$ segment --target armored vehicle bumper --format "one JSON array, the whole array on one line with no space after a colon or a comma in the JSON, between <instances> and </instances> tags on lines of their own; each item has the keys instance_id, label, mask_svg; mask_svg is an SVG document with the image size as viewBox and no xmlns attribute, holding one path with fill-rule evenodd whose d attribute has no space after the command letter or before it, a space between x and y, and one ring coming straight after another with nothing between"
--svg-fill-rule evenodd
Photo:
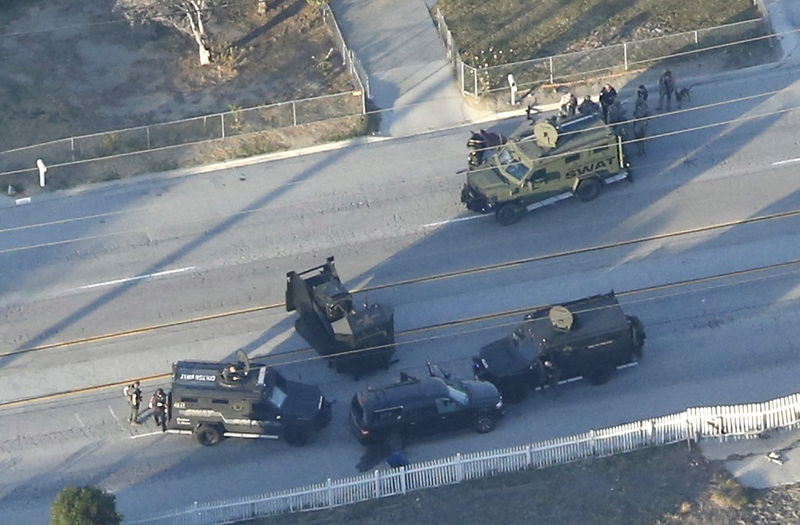
<instances>
[{"instance_id":1,"label":"armored vehicle bumper","mask_svg":"<svg viewBox=\"0 0 800 525\"><path fill-rule=\"evenodd\" d=\"M467 184L465 184L462 189L461 196L461 202L465 204L467 209L483 214L491 212L494 209L492 205L486 197L476 190L472 188Z\"/></svg>"}]
</instances>

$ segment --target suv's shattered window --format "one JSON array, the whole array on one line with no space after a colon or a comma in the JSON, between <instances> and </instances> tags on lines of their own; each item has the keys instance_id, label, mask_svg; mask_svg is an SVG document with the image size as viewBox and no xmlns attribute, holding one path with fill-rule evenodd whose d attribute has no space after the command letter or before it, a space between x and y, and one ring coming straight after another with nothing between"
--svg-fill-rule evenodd
<instances>
[{"instance_id":1,"label":"suv's shattered window","mask_svg":"<svg viewBox=\"0 0 800 525\"><path fill-rule=\"evenodd\" d=\"M464 391L450 384L447 384L448 396L459 404L464 405L468 404L468 394Z\"/></svg>"}]
</instances>

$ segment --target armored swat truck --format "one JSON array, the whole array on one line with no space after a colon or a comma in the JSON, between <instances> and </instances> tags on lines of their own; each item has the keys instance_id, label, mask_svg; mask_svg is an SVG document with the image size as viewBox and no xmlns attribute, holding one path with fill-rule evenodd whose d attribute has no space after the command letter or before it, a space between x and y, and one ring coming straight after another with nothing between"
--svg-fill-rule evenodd
<instances>
[{"instance_id":1,"label":"armored swat truck","mask_svg":"<svg viewBox=\"0 0 800 525\"><path fill-rule=\"evenodd\" d=\"M509 402L521 401L529 389L539 389L586 377L592 384L599 385L608 381L615 370L636 364L642 353L645 335L641 322L634 316L625 315L613 292L598 295L559 305L540 308L526 315L523 322L508 336L483 347L473 361L473 367L476 378L493 382Z\"/></svg>"},{"instance_id":2,"label":"armored swat truck","mask_svg":"<svg viewBox=\"0 0 800 525\"><path fill-rule=\"evenodd\" d=\"M604 185L630 178L629 165L624 154L622 138L595 113L564 118L553 118L535 123L532 130L527 122L507 140L500 135L483 130L473 134L468 143L470 150L467 182L462 189L461 200L469 210L481 213L494 212L499 223L503 225L513 224L529 211L575 196L584 201L590 201L598 195Z\"/></svg>"},{"instance_id":3,"label":"armored swat truck","mask_svg":"<svg viewBox=\"0 0 800 525\"><path fill-rule=\"evenodd\" d=\"M224 437L284 439L291 445L303 446L314 432L326 426L331 418L331 406L317 386L287 380L277 369L265 366L251 366L246 360L230 364L202 361L179 361L173 367L167 428L168 433L194 435L199 443L206 446L216 445Z\"/></svg>"},{"instance_id":4,"label":"armored swat truck","mask_svg":"<svg viewBox=\"0 0 800 525\"><path fill-rule=\"evenodd\" d=\"M330 356L329 364L339 372L349 374L355 378L379 368L388 368L392 361L395 340L393 308L387 305L362 303L359 307L354 301L351 294L343 286L336 270L332 255L322 265L300 272L287 272L286 311L298 311L299 317L295 323L296 330L321 356Z\"/></svg>"}]
</instances>

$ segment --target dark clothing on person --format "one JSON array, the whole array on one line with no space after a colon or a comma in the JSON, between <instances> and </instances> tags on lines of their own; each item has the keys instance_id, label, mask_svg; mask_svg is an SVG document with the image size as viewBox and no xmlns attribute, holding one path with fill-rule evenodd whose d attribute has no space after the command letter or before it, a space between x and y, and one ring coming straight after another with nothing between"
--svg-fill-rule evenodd
<instances>
[{"instance_id":1,"label":"dark clothing on person","mask_svg":"<svg viewBox=\"0 0 800 525\"><path fill-rule=\"evenodd\" d=\"M646 102L648 98L648 92L647 88L643 85L640 85L637 89L637 101L642 99L645 103Z\"/></svg>"},{"instance_id":2,"label":"dark clothing on person","mask_svg":"<svg viewBox=\"0 0 800 525\"><path fill-rule=\"evenodd\" d=\"M613 104L616 100L617 96L617 92L611 85L607 84L601 91L599 96L601 109L603 115L603 119L607 124L608 120L608 110Z\"/></svg>"},{"instance_id":3,"label":"dark clothing on person","mask_svg":"<svg viewBox=\"0 0 800 525\"><path fill-rule=\"evenodd\" d=\"M130 408L128 421L134 424L138 424L138 415L142 397L142 393L139 387L139 382L126 386L124 389L124 395L126 396Z\"/></svg>"},{"instance_id":4,"label":"dark clothing on person","mask_svg":"<svg viewBox=\"0 0 800 525\"><path fill-rule=\"evenodd\" d=\"M587 115L592 114L598 112L600 108L598 104L591 100L591 98L587 97L581 103L578 108L578 112L583 115Z\"/></svg>"},{"instance_id":5,"label":"dark clothing on person","mask_svg":"<svg viewBox=\"0 0 800 525\"><path fill-rule=\"evenodd\" d=\"M153 410L154 423L162 428L162 432L166 432L167 416L167 395L161 390L154 393L150 401L149 407Z\"/></svg>"},{"instance_id":6,"label":"dark clothing on person","mask_svg":"<svg viewBox=\"0 0 800 525\"><path fill-rule=\"evenodd\" d=\"M664 99L666 99L666 108L668 112L671 108L671 100L675 90L675 80L670 70L666 70L659 79L659 104L657 109L661 110L664 104Z\"/></svg>"}]
</instances>

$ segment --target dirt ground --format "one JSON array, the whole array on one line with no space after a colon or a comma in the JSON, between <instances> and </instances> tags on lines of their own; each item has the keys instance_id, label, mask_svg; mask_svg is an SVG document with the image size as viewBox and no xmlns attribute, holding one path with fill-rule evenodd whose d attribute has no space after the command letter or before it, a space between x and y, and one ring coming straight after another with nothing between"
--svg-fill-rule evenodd
<instances>
[{"instance_id":1,"label":"dirt ground","mask_svg":"<svg viewBox=\"0 0 800 525\"><path fill-rule=\"evenodd\" d=\"M615 44L626 41L654 38L668 34L732 23L759 17L759 13L751 0L539 0L533 2L521 2L514 0L498 0L491 2L480 0L438 0L437 7L443 12L466 63L477 66L484 62L504 63L554 55Z\"/></svg>"},{"instance_id":2,"label":"dirt ground","mask_svg":"<svg viewBox=\"0 0 800 525\"><path fill-rule=\"evenodd\" d=\"M266 17L256 14L256 2L233 2L225 8L227 22L209 24L215 64L199 67L196 47L189 37L155 23L132 26L113 10L114 0L5 0L0 3L0 111L5 126L0 127L0 150L79 135L171 120L294 99L348 91L354 88L319 11L309 6L305 0L270 0Z\"/></svg>"},{"instance_id":3,"label":"dirt ground","mask_svg":"<svg viewBox=\"0 0 800 525\"><path fill-rule=\"evenodd\" d=\"M685 443L539 470L526 471L336 508L329 511L301 513L245 522L250 525L364 525L426 523L466 525L492 523L499 525L534 523L538 525L715 525L740 524L755 525L800 523L800 485L758 491L745 489L730 477L719 462L709 462L701 455L688 449Z\"/></svg>"}]
</instances>

